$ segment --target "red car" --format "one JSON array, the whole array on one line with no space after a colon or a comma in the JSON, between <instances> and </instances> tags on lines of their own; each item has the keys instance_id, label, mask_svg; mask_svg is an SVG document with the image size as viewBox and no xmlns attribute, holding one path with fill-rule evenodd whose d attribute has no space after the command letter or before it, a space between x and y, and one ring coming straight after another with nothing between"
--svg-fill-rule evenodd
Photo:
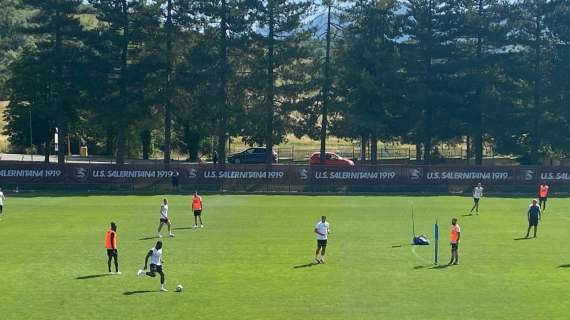
<instances>
[{"instance_id":1,"label":"red car","mask_svg":"<svg viewBox=\"0 0 570 320\"><path fill-rule=\"evenodd\" d=\"M324 165L337 166L354 166L354 162L352 160L344 158L334 153L330 152L326 152L325 155L325 161ZM310 158L309 163L311 165L320 165L320 152L314 152Z\"/></svg>"}]
</instances>

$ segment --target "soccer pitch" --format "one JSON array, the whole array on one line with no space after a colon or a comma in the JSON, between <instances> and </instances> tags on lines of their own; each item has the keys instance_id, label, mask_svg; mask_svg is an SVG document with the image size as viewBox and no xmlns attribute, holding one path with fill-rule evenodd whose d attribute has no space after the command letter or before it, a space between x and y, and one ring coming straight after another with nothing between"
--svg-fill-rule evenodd
<instances>
[{"instance_id":1,"label":"soccer pitch","mask_svg":"<svg viewBox=\"0 0 570 320\"><path fill-rule=\"evenodd\" d=\"M161 196L16 196L8 194L0 228L2 243L0 273L0 314L2 319L378 319L566 319L569 313L570 246L567 242L570 216L566 211L570 199L551 199L539 227L537 239L517 240L527 232L526 212L530 198L483 198L480 216L465 216L472 205L469 197L343 196L211 195L204 195L204 229L192 229L191 196L168 195L175 238L163 238L166 282L169 292L160 293L158 278L136 277L136 271L143 265L145 255L155 242ZM440 218L440 263L449 261L449 231L451 217L458 217L461 228L460 266L433 268L433 246L411 246L411 205L415 206L415 230L433 239L434 218ZM120 269L123 275L108 276L104 235L110 221L117 222ZM327 251L327 264L311 266L316 243L313 228L322 214L328 217L331 229ZM179 282L185 287L182 293L173 292Z\"/></svg>"}]
</instances>

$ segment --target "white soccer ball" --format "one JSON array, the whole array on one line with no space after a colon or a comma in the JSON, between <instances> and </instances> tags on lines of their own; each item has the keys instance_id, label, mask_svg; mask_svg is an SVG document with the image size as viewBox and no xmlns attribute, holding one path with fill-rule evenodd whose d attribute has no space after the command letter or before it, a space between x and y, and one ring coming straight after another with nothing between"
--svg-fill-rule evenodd
<instances>
[{"instance_id":1,"label":"white soccer ball","mask_svg":"<svg viewBox=\"0 0 570 320\"><path fill-rule=\"evenodd\" d=\"M181 292L183 290L183 286L180 284L179 283L176 287L176 292Z\"/></svg>"}]
</instances>

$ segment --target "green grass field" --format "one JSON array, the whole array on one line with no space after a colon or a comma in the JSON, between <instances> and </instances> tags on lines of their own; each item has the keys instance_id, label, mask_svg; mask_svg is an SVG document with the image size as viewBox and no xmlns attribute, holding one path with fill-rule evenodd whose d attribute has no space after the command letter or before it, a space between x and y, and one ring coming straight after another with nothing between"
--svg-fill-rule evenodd
<instances>
[{"instance_id":1,"label":"green grass field","mask_svg":"<svg viewBox=\"0 0 570 320\"><path fill-rule=\"evenodd\" d=\"M516 241L526 232L525 213L528 199L483 198L480 216L464 217L471 203L467 197L325 196L246 196L220 195L204 196L204 229L192 230L193 218L189 210L190 196L168 196L176 237L163 239L167 293L159 293L159 278L136 277L146 253L153 245L160 201L160 196L71 196L19 197L6 194L5 212L0 223L2 249L0 253L0 314L2 319L358 319L566 319L569 313L570 246L567 242L570 217L566 212L570 199L550 199L550 208L541 221L538 239ZM441 261L449 260L449 219L458 216L462 230L460 265L446 268L432 268L434 246L414 247L409 245L411 238L410 210L413 201L416 214L416 232L433 236L433 219L438 216L442 228ZM118 224L119 254L122 276L88 277L107 273L104 234L110 220ZM322 213L329 217L331 231L326 264L311 266L315 243L313 228ZM181 294L173 291L178 282L186 287Z\"/></svg>"}]
</instances>

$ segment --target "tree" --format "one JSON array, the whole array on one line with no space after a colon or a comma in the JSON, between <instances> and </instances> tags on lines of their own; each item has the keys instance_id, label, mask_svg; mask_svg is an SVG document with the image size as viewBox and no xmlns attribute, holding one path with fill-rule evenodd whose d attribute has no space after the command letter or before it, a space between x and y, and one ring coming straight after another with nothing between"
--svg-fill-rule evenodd
<instances>
[{"instance_id":1,"label":"tree","mask_svg":"<svg viewBox=\"0 0 570 320\"><path fill-rule=\"evenodd\" d=\"M74 112L74 107L77 107L77 92L73 90L73 87L65 84L65 77L73 75L73 70L70 65L69 52L74 47L79 47L81 43L82 29L78 17L80 10L81 0L75 0L63 1L59 0L23 0L25 4L37 10L30 20L32 25L27 31L36 36L40 50L45 51L52 67L50 71L50 103L53 104L56 116L56 122L59 134L58 163L65 164L65 158L67 130Z\"/></svg>"},{"instance_id":2,"label":"tree","mask_svg":"<svg viewBox=\"0 0 570 320\"><path fill-rule=\"evenodd\" d=\"M400 89L402 81L398 71L400 63L398 49L398 41L400 34L401 23L396 12L399 5L397 1L361 1L348 12L352 22L345 30L342 50L339 54L340 66L342 64L340 86L344 92L345 108L341 112L342 116L337 120L336 129L345 128L341 135L353 135L352 139L362 136L362 141L370 139L371 145L371 162L376 163L378 156L377 147L379 138L392 139L403 134L402 127L396 125L401 117L400 108L403 93Z\"/></svg>"},{"instance_id":3,"label":"tree","mask_svg":"<svg viewBox=\"0 0 570 320\"><path fill-rule=\"evenodd\" d=\"M434 140L437 139L444 140L456 135L449 130L452 129L449 115L449 111L456 107L459 100L452 87L454 72L452 67L453 55L456 54L453 40L456 36L456 31L458 27L458 14L457 2L436 0L410 0L406 12L405 25L403 29L404 38L405 62L404 69L409 82L408 87L412 89L407 95L406 99L415 109L414 113L422 113L422 119L419 126L414 129L415 135L418 139L417 144L422 141L424 150L423 155L425 164L430 164Z\"/></svg>"},{"instance_id":4,"label":"tree","mask_svg":"<svg viewBox=\"0 0 570 320\"><path fill-rule=\"evenodd\" d=\"M9 69L10 64L16 60L26 44L33 41L33 39L20 31L29 27L28 20L30 13L23 5L21 0L4 0L0 2L0 100L4 100L8 99L8 91L5 85L6 81L10 78Z\"/></svg>"},{"instance_id":5,"label":"tree","mask_svg":"<svg viewBox=\"0 0 570 320\"><path fill-rule=\"evenodd\" d=\"M310 38L311 30L302 29L303 18L307 16L310 6L310 2L283 0L267 0L261 2L256 14L256 21L259 26L259 30L256 36L257 54L260 58L257 67L252 67L259 87L253 89L253 110L259 111L259 106L265 109L259 113L264 116L260 123L264 123L263 134L263 140L267 149L266 164L271 165L273 158L272 152L274 143L282 140L286 130L285 125L288 118L288 111L292 111L302 98L300 94L299 86L303 81L302 73L298 73L308 61L310 53L303 45Z\"/></svg>"},{"instance_id":6,"label":"tree","mask_svg":"<svg viewBox=\"0 0 570 320\"><path fill-rule=\"evenodd\" d=\"M543 137L544 119L551 105L551 100L547 93L549 89L552 71L553 43L552 31L546 23L546 19L551 9L551 0L523 0L512 5L509 20L509 33L508 40L512 42L513 60L510 70L511 74L519 81L522 98L520 102L525 110L523 120L528 125L521 133L520 139L529 145L530 163L537 164L544 141Z\"/></svg>"}]
</instances>

